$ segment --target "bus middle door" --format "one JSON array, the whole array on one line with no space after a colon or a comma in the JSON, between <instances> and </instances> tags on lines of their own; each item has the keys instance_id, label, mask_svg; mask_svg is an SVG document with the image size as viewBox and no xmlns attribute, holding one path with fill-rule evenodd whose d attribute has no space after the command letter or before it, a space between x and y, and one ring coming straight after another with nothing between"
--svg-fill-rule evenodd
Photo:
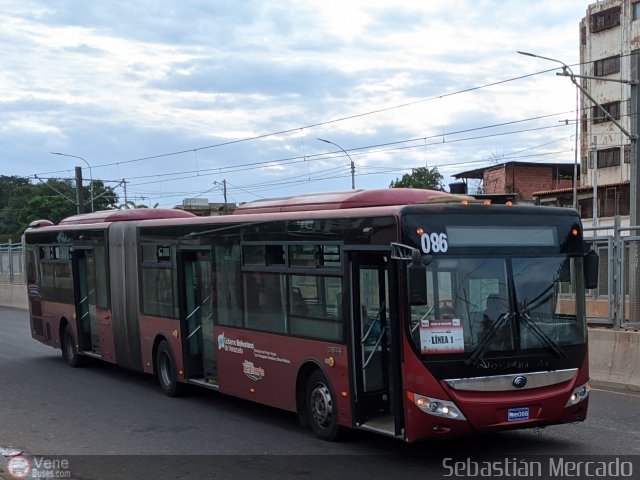
<instances>
[{"instance_id":1,"label":"bus middle door","mask_svg":"<svg viewBox=\"0 0 640 480\"><path fill-rule=\"evenodd\" d=\"M187 378L201 380L216 381L216 372L212 291L212 266L210 250L197 250L187 249L179 251L178 259L180 312L182 339L185 369Z\"/></svg>"}]
</instances>

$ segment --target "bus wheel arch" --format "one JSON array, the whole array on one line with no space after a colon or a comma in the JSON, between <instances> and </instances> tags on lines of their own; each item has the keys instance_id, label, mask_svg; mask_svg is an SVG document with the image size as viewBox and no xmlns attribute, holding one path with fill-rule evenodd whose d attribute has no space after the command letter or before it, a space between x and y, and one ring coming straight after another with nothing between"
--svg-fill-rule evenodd
<instances>
[{"instance_id":1,"label":"bus wheel arch","mask_svg":"<svg viewBox=\"0 0 640 480\"><path fill-rule=\"evenodd\" d=\"M166 395L173 397L181 396L185 391L186 385L178 381L178 376L177 365L173 351L169 342L163 335L158 335L154 341L153 352L153 358L154 374L157 378L161 389Z\"/></svg>"},{"instance_id":2,"label":"bus wheel arch","mask_svg":"<svg viewBox=\"0 0 640 480\"><path fill-rule=\"evenodd\" d=\"M304 424L309 425L316 436L324 440L331 441L338 439L341 430L338 418L338 411L335 393L331 384L319 365L312 361L302 367L299 373L296 392L298 407L298 415L300 419L304 418Z\"/></svg>"},{"instance_id":3,"label":"bus wheel arch","mask_svg":"<svg viewBox=\"0 0 640 480\"><path fill-rule=\"evenodd\" d=\"M321 370L321 367L314 361L307 361L299 368L296 380L296 387L295 391L296 399L296 409L299 421L301 427L305 428L309 426L307 414L306 395L307 384L310 377L314 370Z\"/></svg>"},{"instance_id":4,"label":"bus wheel arch","mask_svg":"<svg viewBox=\"0 0 640 480\"><path fill-rule=\"evenodd\" d=\"M85 363L86 358L78 353L76 339L71 325L66 317L62 317L59 326L59 340L63 358L69 366L75 368L83 366Z\"/></svg>"}]
</instances>

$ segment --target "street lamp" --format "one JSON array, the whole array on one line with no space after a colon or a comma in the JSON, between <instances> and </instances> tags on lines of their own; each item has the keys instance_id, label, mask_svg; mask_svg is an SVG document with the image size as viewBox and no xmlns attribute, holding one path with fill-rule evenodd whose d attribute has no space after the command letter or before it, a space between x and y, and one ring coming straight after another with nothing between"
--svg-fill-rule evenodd
<instances>
[{"instance_id":1,"label":"street lamp","mask_svg":"<svg viewBox=\"0 0 640 480\"><path fill-rule=\"evenodd\" d=\"M351 178L352 182L352 190L355 190L355 166L353 161L347 151L345 150L339 145L331 141L325 139L317 138L317 140L330 144L331 144L337 147L345 153L349 159L350 161Z\"/></svg>"},{"instance_id":2,"label":"street lamp","mask_svg":"<svg viewBox=\"0 0 640 480\"><path fill-rule=\"evenodd\" d=\"M568 72L568 75L576 88L576 110L575 133L574 163L573 184L573 208L578 210L577 197L578 146L579 124L579 94L580 88L577 83L573 72L569 66L563 62L559 60L534 54L529 52L517 51L520 54L536 58L547 60L561 64L564 73ZM595 223L597 220L597 206L595 198L593 203L594 213L593 217ZM597 178L594 178L595 189L597 189ZM597 195L597 190L595 190L594 195ZM596 160L596 168L597 166L597 158Z\"/></svg>"},{"instance_id":3,"label":"street lamp","mask_svg":"<svg viewBox=\"0 0 640 480\"><path fill-rule=\"evenodd\" d=\"M92 172L91 167L88 161L82 157L74 155L57 152L50 152L51 154L75 158L82 160L87 166L89 170L90 176L90 186L91 208L91 212L94 212L94 196L93 183Z\"/></svg>"}]
</instances>

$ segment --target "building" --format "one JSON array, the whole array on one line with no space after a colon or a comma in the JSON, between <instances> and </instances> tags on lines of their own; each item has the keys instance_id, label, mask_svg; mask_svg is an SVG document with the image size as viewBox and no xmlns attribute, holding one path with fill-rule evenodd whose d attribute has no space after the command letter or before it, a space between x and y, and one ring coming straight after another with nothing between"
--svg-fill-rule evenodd
<instances>
[{"instance_id":1,"label":"building","mask_svg":"<svg viewBox=\"0 0 640 480\"><path fill-rule=\"evenodd\" d=\"M479 193L490 198L499 195L506 195L511 196L510 200L514 200L519 203L535 203L536 199L534 192L549 191L568 188L572 191L574 165L565 163L537 163L512 161L463 172L453 175L453 177L466 183L470 180L480 180L478 192L470 191L471 194ZM566 205L571 206L571 197Z\"/></svg>"},{"instance_id":2,"label":"building","mask_svg":"<svg viewBox=\"0 0 640 480\"><path fill-rule=\"evenodd\" d=\"M609 119L601 109L585 96L581 94L581 184L597 191L597 214L599 218L617 215L629 215L631 160L631 141L627 132L631 132L631 84L618 82L630 80L640 64L640 55L631 55L640 52L640 2L628 0L604 0L588 6L585 17L580 21L580 75L593 78L580 78L581 86L610 114ZM580 202L582 218L593 218L593 195L584 195ZM611 117L618 122L619 126L612 121Z\"/></svg>"}]
</instances>

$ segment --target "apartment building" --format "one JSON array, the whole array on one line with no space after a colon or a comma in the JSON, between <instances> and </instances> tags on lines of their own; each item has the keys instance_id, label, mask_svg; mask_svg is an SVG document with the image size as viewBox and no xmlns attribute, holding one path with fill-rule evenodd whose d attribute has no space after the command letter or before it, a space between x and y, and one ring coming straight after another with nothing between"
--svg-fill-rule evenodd
<instances>
[{"instance_id":1,"label":"apartment building","mask_svg":"<svg viewBox=\"0 0 640 480\"><path fill-rule=\"evenodd\" d=\"M614 215L629 216L629 193L631 166L631 143L627 132L631 132L631 86L624 82L632 79L632 62L638 62L640 50L640 0L603 0L587 6L586 16L580 21L580 75L598 78L580 79L582 87L618 122L622 129L585 96L581 95L581 191L579 197L579 207L583 218L591 218L593 210L593 191L597 191L598 204L597 217L610 217Z\"/></svg>"}]
</instances>

